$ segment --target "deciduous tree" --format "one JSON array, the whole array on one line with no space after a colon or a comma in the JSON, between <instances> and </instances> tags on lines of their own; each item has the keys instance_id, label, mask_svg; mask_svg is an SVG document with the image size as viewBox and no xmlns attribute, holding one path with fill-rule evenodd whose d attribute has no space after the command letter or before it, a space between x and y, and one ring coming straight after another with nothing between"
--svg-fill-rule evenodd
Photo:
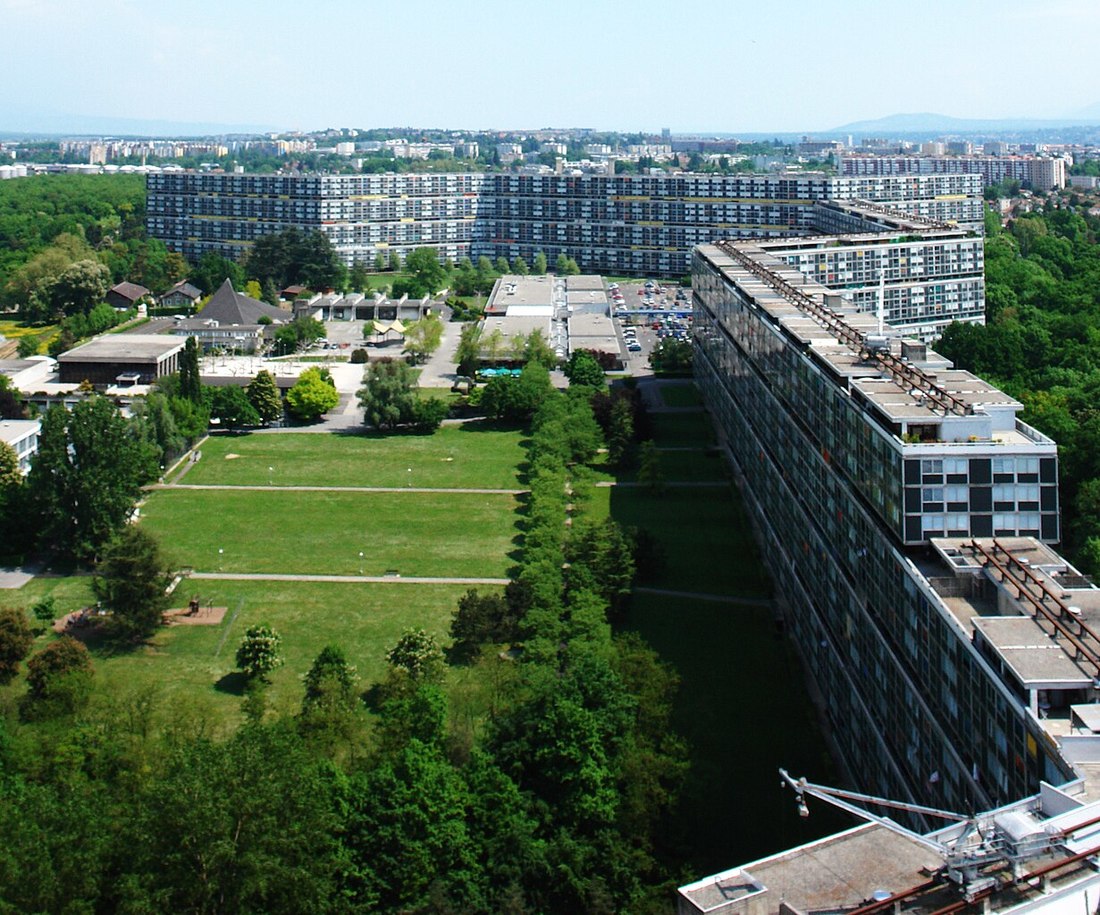
<instances>
[{"instance_id":1,"label":"deciduous tree","mask_svg":"<svg viewBox=\"0 0 1100 915\"><path fill-rule=\"evenodd\" d=\"M34 636L24 610L12 607L0 607L0 685L9 683L16 676L20 663L30 651L34 640Z\"/></svg>"},{"instance_id":2,"label":"deciduous tree","mask_svg":"<svg viewBox=\"0 0 1100 915\"><path fill-rule=\"evenodd\" d=\"M311 368L304 371L297 382L287 393L286 401L287 407L293 415L302 420L312 422L339 404L339 396L331 381L325 378L320 369Z\"/></svg>"},{"instance_id":3,"label":"deciduous tree","mask_svg":"<svg viewBox=\"0 0 1100 915\"><path fill-rule=\"evenodd\" d=\"M248 628L236 652L236 665L251 679L265 681L269 673L281 666L284 662L280 652L281 636L267 624L258 624Z\"/></svg>"}]
</instances>

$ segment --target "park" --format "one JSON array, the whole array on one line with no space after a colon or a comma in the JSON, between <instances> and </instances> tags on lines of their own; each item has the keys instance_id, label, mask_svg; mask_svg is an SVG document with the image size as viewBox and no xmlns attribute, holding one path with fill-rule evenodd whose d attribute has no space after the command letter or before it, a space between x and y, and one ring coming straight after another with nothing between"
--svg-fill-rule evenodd
<instances>
[{"instance_id":1,"label":"park","mask_svg":"<svg viewBox=\"0 0 1100 915\"><path fill-rule=\"evenodd\" d=\"M433 434L310 433L288 430L213 435L199 444L200 459L183 460L143 494L138 525L155 537L181 577L171 597L178 614L140 645L120 649L91 628L71 631L87 643L96 668L93 704L108 707L153 703L165 718L185 713L213 734L231 736L247 715L247 683L234 656L245 632L264 623L281 635L281 665L267 674L264 692L268 716L291 719L301 707L303 679L325 646L339 646L365 688L387 679L387 653L409 629L423 630L445 648L458 601L470 588L499 595L523 558L530 505L530 430L477 418L444 425ZM639 561L633 592L613 627L637 633L676 672L680 686L672 713L676 730L687 739L689 772L681 802L682 819L693 824L688 845L697 867L710 868L743 853L743 836L760 822L772 823L776 848L789 838L790 820L747 786L770 777L775 763L823 765L824 748L805 737L815 729L796 660L775 628L770 584L755 554L753 538L708 418L690 381L655 384L649 397L659 471L610 467L603 452L576 471L588 481L583 512L593 521L611 518L625 527L645 531L652 548ZM483 731L498 691L514 678L514 655L490 653L472 665L448 665L443 685L454 730ZM0 594L3 603L28 607L51 596L59 614L94 605L90 576L62 572L37 577L21 589ZM761 690L784 670L788 689ZM745 745L745 734L768 749L764 755ZM14 686L0 688L12 703ZM198 613L182 612L193 600Z\"/></svg>"}]
</instances>

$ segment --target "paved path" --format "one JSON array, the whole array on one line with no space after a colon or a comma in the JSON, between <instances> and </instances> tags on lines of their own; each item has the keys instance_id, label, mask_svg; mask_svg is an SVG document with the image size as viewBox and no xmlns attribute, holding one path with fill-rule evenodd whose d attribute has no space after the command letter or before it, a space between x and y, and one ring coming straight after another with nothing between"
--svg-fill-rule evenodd
<instances>
[{"instance_id":1,"label":"paved path","mask_svg":"<svg viewBox=\"0 0 1100 915\"><path fill-rule=\"evenodd\" d=\"M324 492L381 493L446 493L500 495L520 495L529 491L524 489L445 488L419 487L371 487L296 485L285 486L263 485L195 484L157 483L145 486L144 490L214 490L237 491L279 491Z\"/></svg>"},{"instance_id":2,"label":"paved path","mask_svg":"<svg viewBox=\"0 0 1100 915\"><path fill-rule=\"evenodd\" d=\"M22 567L0 567L0 589L20 589L34 578L38 574L44 570L40 563L32 563Z\"/></svg>"},{"instance_id":3,"label":"paved path","mask_svg":"<svg viewBox=\"0 0 1100 915\"><path fill-rule=\"evenodd\" d=\"M255 573L192 572L187 576L192 579L211 580L312 582L327 583L385 583L410 584L508 585L510 579L504 578L449 577L426 577L391 575L379 576Z\"/></svg>"},{"instance_id":4,"label":"paved path","mask_svg":"<svg viewBox=\"0 0 1100 915\"><path fill-rule=\"evenodd\" d=\"M642 593L668 597L676 597L704 601L728 603L740 606L768 608L773 607L773 600L764 598L747 598L728 595L712 594L646 587L634 587L634 593Z\"/></svg>"},{"instance_id":5,"label":"paved path","mask_svg":"<svg viewBox=\"0 0 1100 915\"><path fill-rule=\"evenodd\" d=\"M721 480L717 481L662 481L660 486L666 488L708 488L727 487L731 484L729 480ZM647 487L651 484L632 481L623 482L615 481L596 481L594 486L603 488L620 487L628 488Z\"/></svg>"}]
</instances>

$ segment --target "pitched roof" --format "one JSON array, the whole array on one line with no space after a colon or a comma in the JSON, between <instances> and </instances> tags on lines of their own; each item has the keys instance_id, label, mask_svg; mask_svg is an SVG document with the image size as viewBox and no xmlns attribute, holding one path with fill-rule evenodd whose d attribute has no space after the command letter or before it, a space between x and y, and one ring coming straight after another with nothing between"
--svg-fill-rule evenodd
<instances>
[{"instance_id":1,"label":"pitched roof","mask_svg":"<svg viewBox=\"0 0 1100 915\"><path fill-rule=\"evenodd\" d=\"M289 311L274 307L244 295L235 291L228 277L198 314L202 319L215 320L221 325L257 325L261 317L265 316L279 322L289 322L293 317Z\"/></svg>"},{"instance_id":2,"label":"pitched roof","mask_svg":"<svg viewBox=\"0 0 1100 915\"><path fill-rule=\"evenodd\" d=\"M108 292L113 292L133 302L145 295L151 295L151 291L145 287L140 285L124 281L112 287Z\"/></svg>"},{"instance_id":3,"label":"pitched roof","mask_svg":"<svg viewBox=\"0 0 1100 915\"><path fill-rule=\"evenodd\" d=\"M201 298L202 291L185 280L179 282L169 289L161 298L165 298L169 295L179 293L195 301Z\"/></svg>"}]
</instances>

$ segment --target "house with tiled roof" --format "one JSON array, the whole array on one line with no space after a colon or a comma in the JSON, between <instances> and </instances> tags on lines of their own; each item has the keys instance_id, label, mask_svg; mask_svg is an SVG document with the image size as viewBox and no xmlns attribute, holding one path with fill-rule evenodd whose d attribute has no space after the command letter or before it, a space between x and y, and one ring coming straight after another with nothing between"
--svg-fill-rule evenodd
<instances>
[{"instance_id":1,"label":"house with tiled roof","mask_svg":"<svg viewBox=\"0 0 1100 915\"><path fill-rule=\"evenodd\" d=\"M134 307L141 298L153 296L151 291L146 287L130 282L124 281L109 289L105 295L105 301L116 309L129 309Z\"/></svg>"},{"instance_id":2,"label":"house with tiled roof","mask_svg":"<svg viewBox=\"0 0 1100 915\"><path fill-rule=\"evenodd\" d=\"M159 305L164 308L173 308L188 313L193 310L202 296L202 291L185 280L176 284L159 298Z\"/></svg>"}]
</instances>

